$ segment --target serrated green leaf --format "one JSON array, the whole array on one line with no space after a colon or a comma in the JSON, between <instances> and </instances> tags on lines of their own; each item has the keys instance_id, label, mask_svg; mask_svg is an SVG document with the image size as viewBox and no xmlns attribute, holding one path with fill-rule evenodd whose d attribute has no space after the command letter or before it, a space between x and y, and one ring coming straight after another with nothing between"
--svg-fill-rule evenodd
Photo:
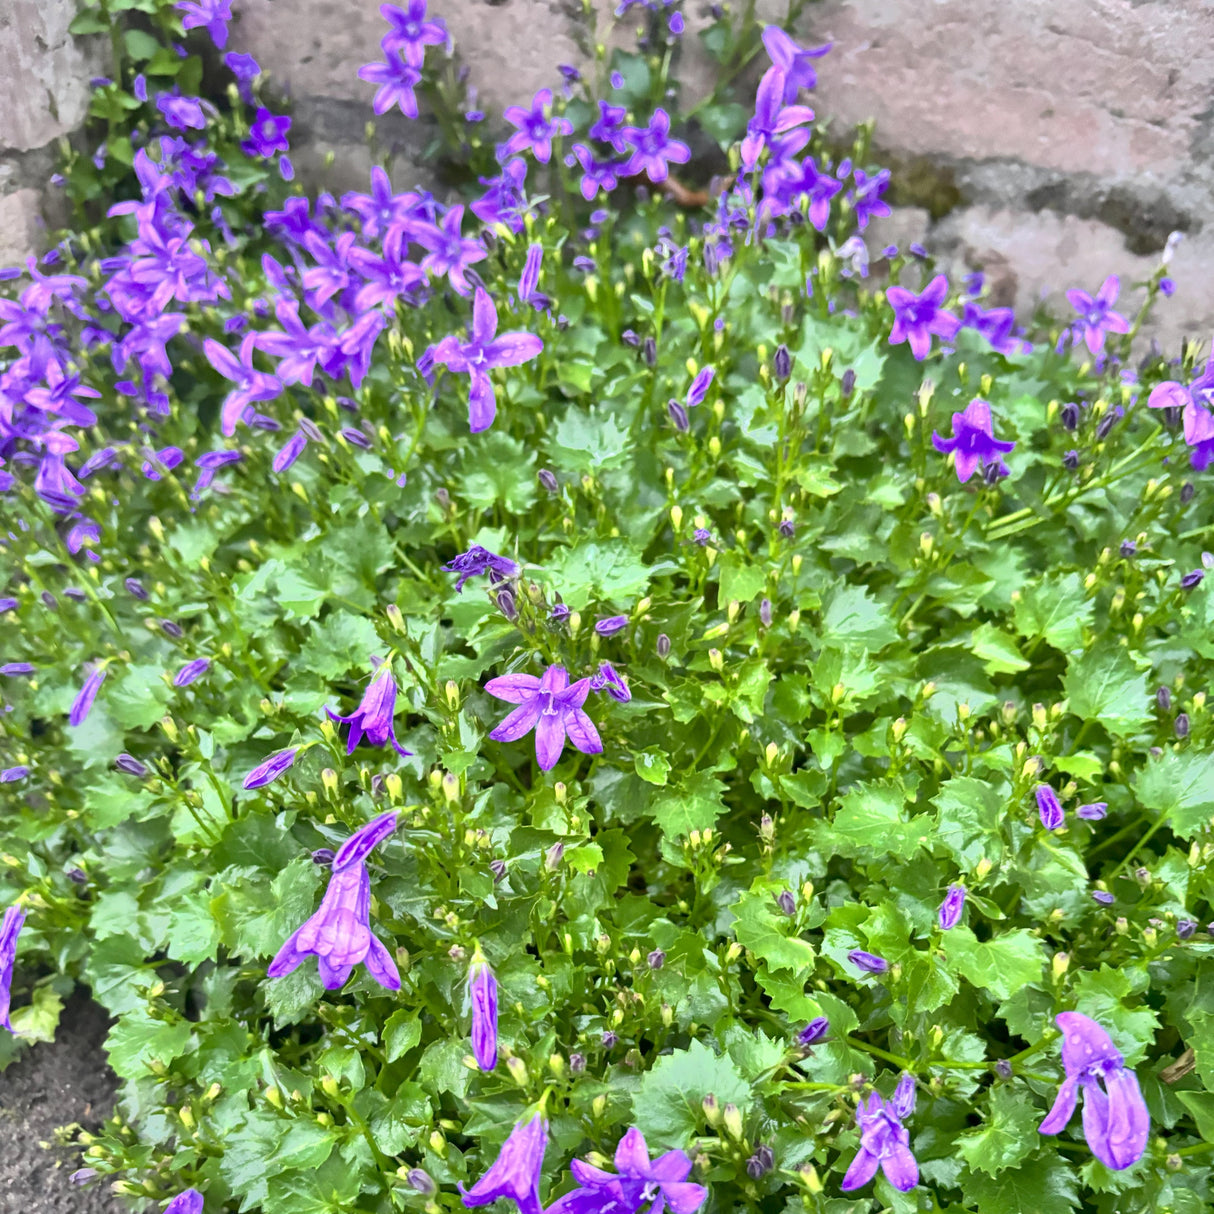
<instances>
[{"instance_id":1,"label":"serrated green leaf","mask_svg":"<svg viewBox=\"0 0 1214 1214\"><path fill-rule=\"evenodd\" d=\"M1149 700L1145 674L1124 649L1110 642L1106 642L1088 653L1070 658L1063 684L1068 698L1070 711L1085 719L1095 719L1117 737L1127 737L1138 731L1150 721Z\"/></svg>"},{"instance_id":2,"label":"serrated green leaf","mask_svg":"<svg viewBox=\"0 0 1214 1214\"><path fill-rule=\"evenodd\" d=\"M955 1140L956 1150L972 1169L995 1177L1006 1169L1021 1164L1037 1147L1036 1128L1041 1119L1040 1111L1027 1094L1007 1086L996 1086L990 1090L990 1097L984 1123L978 1130L962 1135Z\"/></svg>"},{"instance_id":3,"label":"serrated green leaf","mask_svg":"<svg viewBox=\"0 0 1214 1214\"><path fill-rule=\"evenodd\" d=\"M949 962L976 988L987 991L996 999L1005 999L1022 986L1041 981L1044 959L1041 942L1025 929L1008 931L985 942L979 942L968 927L961 925L944 934L942 944Z\"/></svg>"},{"instance_id":4,"label":"serrated green leaf","mask_svg":"<svg viewBox=\"0 0 1214 1214\"><path fill-rule=\"evenodd\" d=\"M720 1107L732 1102L745 1114L750 1104L750 1087L728 1055L718 1055L702 1041L694 1040L687 1049L663 1056L642 1076L633 1104L634 1122L654 1148L680 1149L704 1123L703 1098L712 1093Z\"/></svg>"}]
</instances>

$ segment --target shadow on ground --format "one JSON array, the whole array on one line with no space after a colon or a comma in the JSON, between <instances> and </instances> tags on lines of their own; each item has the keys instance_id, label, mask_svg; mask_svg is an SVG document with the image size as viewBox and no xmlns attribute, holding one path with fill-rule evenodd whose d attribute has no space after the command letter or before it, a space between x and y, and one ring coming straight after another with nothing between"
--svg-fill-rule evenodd
<instances>
[{"instance_id":1,"label":"shadow on ground","mask_svg":"<svg viewBox=\"0 0 1214 1214\"><path fill-rule=\"evenodd\" d=\"M54 1044L38 1044L0 1075L0 1211L27 1214L129 1214L131 1207L111 1193L104 1177L83 1188L72 1185L68 1178L80 1164L78 1147L55 1148L55 1128L76 1123L95 1132L110 1111L116 1084L101 1047L107 1032L107 1016L80 990L64 1007Z\"/></svg>"}]
</instances>

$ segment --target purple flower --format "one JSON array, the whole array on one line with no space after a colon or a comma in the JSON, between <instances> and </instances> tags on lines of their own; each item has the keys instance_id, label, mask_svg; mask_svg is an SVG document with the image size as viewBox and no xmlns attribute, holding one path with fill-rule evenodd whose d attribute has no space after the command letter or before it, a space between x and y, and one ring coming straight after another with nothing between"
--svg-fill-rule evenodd
<instances>
[{"instance_id":1,"label":"purple flower","mask_svg":"<svg viewBox=\"0 0 1214 1214\"><path fill-rule=\"evenodd\" d=\"M250 138L241 143L241 148L248 156L257 156L269 159L277 152L289 152L289 144L286 136L292 124L292 119L287 116L276 116L264 107L260 107L250 127Z\"/></svg>"},{"instance_id":2,"label":"purple flower","mask_svg":"<svg viewBox=\"0 0 1214 1214\"><path fill-rule=\"evenodd\" d=\"M151 458L143 463L141 470L143 475L148 479L159 482L164 472L170 471L181 463L184 458L184 454L179 447L169 446L152 453Z\"/></svg>"},{"instance_id":3,"label":"purple flower","mask_svg":"<svg viewBox=\"0 0 1214 1214\"><path fill-rule=\"evenodd\" d=\"M664 109L657 108L647 128L627 126L620 129L620 139L633 150L630 159L618 169L621 176L630 176L646 172L650 181L656 183L666 180L668 173L667 162L686 163L690 158L690 149L686 143L669 138L670 121L669 116Z\"/></svg>"},{"instance_id":4,"label":"purple flower","mask_svg":"<svg viewBox=\"0 0 1214 1214\"><path fill-rule=\"evenodd\" d=\"M764 148L770 144L776 160L786 160L808 141L808 133L801 132L788 141L780 141L777 148L777 138L813 120L814 112L806 106L784 105L786 77L778 67L772 67L764 75L758 87L753 115L748 124L747 133L741 144L741 163L744 170L749 173L755 166Z\"/></svg>"},{"instance_id":5,"label":"purple flower","mask_svg":"<svg viewBox=\"0 0 1214 1214\"><path fill-rule=\"evenodd\" d=\"M204 339L204 350L212 366L224 377L237 386L226 397L221 412L221 428L224 435L233 436L238 423L245 420L255 402L267 401L277 398L282 393L282 383L276 376L257 370L251 362L257 345L257 335L249 332L241 342L239 358L213 338Z\"/></svg>"},{"instance_id":6,"label":"purple flower","mask_svg":"<svg viewBox=\"0 0 1214 1214\"><path fill-rule=\"evenodd\" d=\"M239 82L248 82L254 80L260 73L261 69L256 59L251 54L236 52L228 52L223 61Z\"/></svg>"},{"instance_id":7,"label":"purple flower","mask_svg":"<svg viewBox=\"0 0 1214 1214\"><path fill-rule=\"evenodd\" d=\"M1084 1091L1083 1126L1086 1140L1096 1158L1112 1170L1122 1170L1134 1164L1144 1153L1149 1131L1149 1116L1135 1073L1125 1067L1123 1058L1104 1029L1089 1017L1077 1012L1062 1012L1055 1019L1063 1034L1061 1054L1065 1075L1052 1109L1039 1127L1040 1134L1056 1134L1066 1126L1075 1111L1080 1086Z\"/></svg>"},{"instance_id":8,"label":"purple flower","mask_svg":"<svg viewBox=\"0 0 1214 1214\"><path fill-rule=\"evenodd\" d=\"M185 32L195 28L205 28L217 48L222 49L226 46L228 35L227 23L232 19L231 0L178 0L174 7L183 14L182 27Z\"/></svg>"},{"instance_id":9,"label":"purple flower","mask_svg":"<svg viewBox=\"0 0 1214 1214\"><path fill-rule=\"evenodd\" d=\"M478 239L462 237L461 230L464 206L457 205L450 208L439 224L420 225L415 228L414 239L429 251L421 263L421 268L434 277L446 275L452 287L461 295L468 295L471 289L464 272L470 265L487 257L487 251Z\"/></svg>"},{"instance_id":10,"label":"purple flower","mask_svg":"<svg viewBox=\"0 0 1214 1214\"><path fill-rule=\"evenodd\" d=\"M11 676L34 673L35 669L35 665L27 662L12 662L0 665L0 676Z\"/></svg>"},{"instance_id":11,"label":"purple flower","mask_svg":"<svg viewBox=\"0 0 1214 1214\"><path fill-rule=\"evenodd\" d=\"M18 765L0 771L0 784L15 783L25 778L31 770L29 766L25 765Z\"/></svg>"},{"instance_id":12,"label":"purple flower","mask_svg":"<svg viewBox=\"0 0 1214 1214\"><path fill-rule=\"evenodd\" d=\"M157 98L157 106L169 127L176 129L204 129L206 125L206 117L199 98L187 97L164 93Z\"/></svg>"},{"instance_id":13,"label":"purple flower","mask_svg":"<svg viewBox=\"0 0 1214 1214\"><path fill-rule=\"evenodd\" d=\"M1166 297L1170 297L1175 292L1175 282L1170 278L1165 276L1159 280L1158 286L1161 293Z\"/></svg>"},{"instance_id":14,"label":"purple flower","mask_svg":"<svg viewBox=\"0 0 1214 1214\"><path fill-rule=\"evenodd\" d=\"M466 1190L459 1184L462 1201L466 1208L474 1208L505 1198L514 1201L522 1214L543 1214L538 1189L547 1139L547 1121L540 1113L534 1112L515 1125L493 1164L471 1188Z\"/></svg>"},{"instance_id":15,"label":"purple flower","mask_svg":"<svg viewBox=\"0 0 1214 1214\"><path fill-rule=\"evenodd\" d=\"M11 597L0 597L0 614L14 610L18 607L19 603L18 599Z\"/></svg>"},{"instance_id":16,"label":"purple flower","mask_svg":"<svg viewBox=\"0 0 1214 1214\"><path fill-rule=\"evenodd\" d=\"M967 892L964 884L953 884L948 887L946 895L938 910L938 919L941 930L947 931L957 926L962 916Z\"/></svg>"},{"instance_id":17,"label":"purple flower","mask_svg":"<svg viewBox=\"0 0 1214 1214\"><path fill-rule=\"evenodd\" d=\"M1101 890L1094 890L1091 897L1101 905L1111 905L1115 900L1114 894Z\"/></svg>"},{"instance_id":18,"label":"purple flower","mask_svg":"<svg viewBox=\"0 0 1214 1214\"><path fill-rule=\"evenodd\" d=\"M854 174L855 187L852 202L855 209L858 229L863 231L871 219L891 215L890 206L883 201L882 196L889 187L890 173L888 169L883 169L870 179L862 170L856 170ZM891 257L897 254L897 246L890 245L883 252L883 256Z\"/></svg>"},{"instance_id":19,"label":"purple flower","mask_svg":"<svg viewBox=\"0 0 1214 1214\"><path fill-rule=\"evenodd\" d=\"M564 117L553 118L549 117L552 100L551 89L543 88L536 92L529 110L516 105L507 107L503 114L506 121L518 129L502 146L500 159L525 151L531 151L540 163L548 163L551 157L553 137L573 133L573 124Z\"/></svg>"},{"instance_id":20,"label":"purple flower","mask_svg":"<svg viewBox=\"0 0 1214 1214\"><path fill-rule=\"evenodd\" d=\"M421 74L418 68L405 60L398 52L385 50L385 62L376 62L360 67L358 74L361 79L379 86L373 101L373 110L378 116L383 114L397 104L408 118L417 119L419 111L414 89L421 80Z\"/></svg>"},{"instance_id":21,"label":"purple flower","mask_svg":"<svg viewBox=\"0 0 1214 1214\"><path fill-rule=\"evenodd\" d=\"M387 947L369 930L370 879L364 858L349 860L339 871L335 857L333 871L318 910L288 938L267 969L267 978L275 979L293 972L309 954L316 956L322 982L327 990L340 990L358 964L365 963L369 974L385 989L393 991L400 989L400 976ZM374 821L346 842L351 842L375 826Z\"/></svg>"},{"instance_id":22,"label":"purple flower","mask_svg":"<svg viewBox=\"0 0 1214 1214\"><path fill-rule=\"evenodd\" d=\"M765 27L762 37L763 44L773 64L783 72L785 77L785 92L784 99L786 103L794 100L800 88L813 89L817 81L816 72L811 61L826 55L833 45L828 43L820 47L811 49L800 48L779 26L770 25Z\"/></svg>"},{"instance_id":23,"label":"purple flower","mask_svg":"<svg viewBox=\"0 0 1214 1214\"><path fill-rule=\"evenodd\" d=\"M257 789L271 783L291 767L301 748L293 747L275 753L265 760L248 774L243 781L243 788L247 790Z\"/></svg>"},{"instance_id":24,"label":"purple flower","mask_svg":"<svg viewBox=\"0 0 1214 1214\"><path fill-rule=\"evenodd\" d=\"M462 593L463 586L471 578L488 573L495 579L511 578L518 575L520 567L517 563L507 558L497 555L476 544L466 552L458 555L442 567L445 571L457 573L456 591Z\"/></svg>"},{"instance_id":25,"label":"purple flower","mask_svg":"<svg viewBox=\"0 0 1214 1214\"><path fill-rule=\"evenodd\" d=\"M630 701L632 697L627 684L624 680L609 662L600 663L599 672L590 678L589 685L591 691L597 692L603 690L619 702L626 703Z\"/></svg>"},{"instance_id":26,"label":"purple flower","mask_svg":"<svg viewBox=\"0 0 1214 1214\"><path fill-rule=\"evenodd\" d=\"M703 368L696 374L688 391L685 405L689 408L695 408L703 402L714 379L715 371L713 366L709 365Z\"/></svg>"},{"instance_id":27,"label":"purple flower","mask_svg":"<svg viewBox=\"0 0 1214 1214\"><path fill-rule=\"evenodd\" d=\"M537 760L542 771L552 770L559 758L567 736L577 750L590 755L602 753L602 744L595 726L582 708L589 691L589 679L582 679L570 686L564 666L551 665L540 679L522 672L495 678L486 683L485 690L497 698L519 705L488 736L495 741L515 742L534 729Z\"/></svg>"},{"instance_id":28,"label":"purple flower","mask_svg":"<svg viewBox=\"0 0 1214 1214\"><path fill-rule=\"evenodd\" d=\"M646 1214L660 1214L668 1208L674 1214L692 1214L703 1205L707 1197L707 1188L686 1180L693 1166L690 1159L682 1150L671 1150L651 1161L646 1141L640 1130L634 1127L629 1129L619 1142L615 1155L616 1175L577 1159L572 1161L571 1170L580 1187L557 1199L548 1209L547 1214L601 1214L608 1211L632 1214L648 1202Z\"/></svg>"},{"instance_id":29,"label":"purple flower","mask_svg":"<svg viewBox=\"0 0 1214 1214\"><path fill-rule=\"evenodd\" d=\"M848 1169L840 1187L846 1192L866 1185L880 1167L891 1185L901 1192L909 1192L918 1182L918 1166L909 1146L909 1133L901 1122L913 1111L915 1098L914 1077L904 1073L888 1106L877 1092L870 1093L867 1103L857 1107L856 1118L861 1138L861 1147Z\"/></svg>"},{"instance_id":30,"label":"purple flower","mask_svg":"<svg viewBox=\"0 0 1214 1214\"><path fill-rule=\"evenodd\" d=\"M330 867L333 872L340 872L357 863L363 863L374 849L395 832L398 818L398 811L389 811L376 817L351 834L332 857Z\"/></svg>"},{"instance_id":31,"label":"purple flower","mask_svg":"<svg viewBox=\"0 0 1214 1214\"><path fill-rule=\"evenodd\" d=\"M887 973L890 964L884 958L860 949L852 949L847 955L849 961L863 971L867 973L877 975Z\"/></svg>"},{"instance_id":32,"label":"purple flower","mask_svg":"<svg viewBox=\"0 0 1214 1214\"><path fill-rule=\"evenodd\" d=\"M199 1191L190 1187L174 1197L165 1208L162 1214L202 1214L203 1208L203 1196Z\"/></svg>"},{"instance_id":33,"label":"purple flower","mask_svg":"<svg viewBox=\"0 0 1214 1214\"><path fill-rule=\"evenodd\" d=\"M473 319L468 341L462 344L454 334L443 338L433 349L432 355L435 362L445 364L451 371L470 374L469 421L471 432L477 433L487 429L493 422L496 412L496 398L488 372L491 368L516 366L535 358L543 349L543 342L538 336L518 330L497 336L497 312L492 299L483 287L478 286L474 295Z\"/></svg>"},{"instance_id":34,"label":"purple flower","mask_svg":"<svg viewBox=\"0 0 1214 1214\"><path fill-rule=\"evenodd\" d=\"M924 360L930 352L932 333L945 340L953 340L960 327L960 320L941 308L948 291L948 281L944 275L936 275L918 296L901 286L890 286L885 294L896 315L889 340L891 345L907 341L916 360Z\"/></svg>"},{"instance_id":35,"label":"purple flower","mask_svg":"<svg viewBox=\"0 0 1214 1214\"><path fill-rule=\"evenodd\" d=\"M427 45L441 45L447 42L448 34L443 21L426 21L426 0L409 0L407 7L403 9L393 4L381 4L380 12L391 28L382 41L383 49L403 51L407 62L420 69L424 61L425 49Z\"/></svg>"},{"instance_id":36,"label":"purple flower","mask_svg":"<svg viewBox=\"0 0 1214 1214\"><path fill-rule=\"evenodd\" d=\"M599 161L584 144L573 144L572 151L583 171L580 188L584 198L591 202L597 195L600 189L609 194L618 184L619 165L611 161Z\"/></svg>"},{"instance_id":37,"label":"purple flower","mask_svg":"<svg viewBox=\"0 0 1214 1214\"><path fill-rule=\"evenodd\" d=\"M288 470L303 452L306 447L308 439L306 434L302 430L298 430L276 454L272 463L272 470L277 473L282 473Z\"/></svg>"},{"instance_id":38,"label":"purple flower","mask_svg":"<svg viewBox=\"0 0 1214 1214\"><path fill-rule=\"evenodd\" d=\"M0 1024L14 1033L10 1018L11 984L18 937L26 918L26 911L16 904L6 909L0 929Z\"/></svg>"},{"instance_id":39,"label":"purple flower","mask_svg":"<svg viewBox=\"0 0 1214 1214\"><path fill-rule=\"evenodd\" d=\"M1037 786L1035 793L1040 819L1044 828L1049 831L1055 831L1063 825L1065 817L1064 811L1056 793L1050 785L1043 784Z\"/></svg>"},{"instance_id":40,"label":"purple flower","mask_svg":"<svg viewBox=\"0 0 1214 1214\"><path fill-rule=\"evenodd\" d=\"M203 675L210 667L210 660L205 658L198 658L186 663L178 672L173 680L174 687L186 687Z\"/></svg>"},{"instance_id":41,"label":"purple flower","mask_svg":"<svg viewBox=\"0 0 1214 1214\"><path fill-rule=\"evenodd\" d=\"M596 622L594 626L595 632L602 636L611 636L625 628L628 623L628 617L623 614L604 618Z\"/></svg>"},{"instance_id":42,"label":"purple flower","mask_svg":"<svg viewBox=\"0 0 1214 1214\"><path fill-rule=\"evenodd\" d=\"M98 692L106 677L106 667L102 664L92 671L87 677L80 691L77 695L71 707L69 715L69 724L74 727L81 725L88 716Z\"/></svg>"},{"instance_id":43,"label":"purple flower","mask_svg":"<svg viewBox=\"0 0 1214 1214\"><path fill-rule=\"evenodd\" d=\"M1119 292L1119 277L1111 274L1105 280L1095 298L1082 290L1074 289L1067 291L1067 299L1080 315L1071 328L1073 340L1077 342L1081 336L1093 356L1099 355L1104 349L1106 333L1111 332L1125 334L1129 329L1128 323L1122 315L1112 309Z\"/></svg>"},{"instance_id":44,"label":"purple flower","mask_svg":"<svg viewBox=\"0 0 1214 1214\"><path fill-rule=\"evenodd\" d=\"M1103 802L1081 804L1076 810L1076 816L1082 819L1094 821L1104 819L1107 815L1107 803Z\"/></svg>"},{"instance_id":45,"label":"purple flower","mask_svg":"<svg viewBox=\"0 0 1214 1214\"><path fill-rule=\"evenodd\" d=\"M498 1017L497 980L487 961L478 949L473 958L469 972L469 989L472 1011L471 1037L473 1053L481 1070L487 1072L492 1071L496 1065L498 1053Z\"/></svg>"},{"instance_id":46,"label":"purple flower","mask_svg":"<svg viewBox=\"0 0 1214 1214\"><path fill-rule=\"evenodd\" d=\"M353 753L363 736L374 746L383 746L389 741L399 754L406 757L412 754L401 746L395 738L393 720L397 686L392 674L390 661L385 661L374 674L357 709L348 716L342 716L329 709L325 710L332 721L350 726L347 745L347 754Z\"/></svg>"},{"instance_id":47,"label":"purple flower","mask_svg":"<svg viewBox=\"0 0 1214 1214\"><path fill-rule=\"evenodd\" d=\"M824 1016L813 1018L797 1035L798 1044L804 1048L809 1048L822 1040L829 1029L829 1020Z\"/></svg>"},{"instance_id":48,"label":"purple flower","mask_svg":"<svg viewBox=\"0 0 1214 1214\"><path fill-rule=\"evenodd\" d=\"M115 758L114 765L116 769L124 773L144 779L149 773L148 767L142 762L126 752L122 752Z\"/></svg>"},{"instance_id":49,"label":"purple flower","mask_svg":"<svg viewBox=\"0 0 1214 1214\"><path fill-rule=\"evenodd\" d=\"M790 200L803 196L807 197L809 204L808 217L811 224L819 232L823 231L829 218L831 201L842 188L842 183L832 175L819 169L812 157L807 156L798 164L794 164L788 175L781 174L779 181L781 195ZM860 247L864 254L866 271L867 252L861 240Z\"/></svg>"},{"instance_id":50,"label":"purple flower","mask_svg":"<svg viewBox=\"0 0 1214 1214\"><path fill-rule=\"evenodd\" d=\"M1001 457L1015 448L1015 442L994 439L993 424L989 403L976 398L964 411L952 414L953 438L943 439L933 430L932 443L936 450L943 454L955 453L955 466L959 481L964 482L982 465L995 465L1005 476L1008 472Z\"/></svg>"},{"instance_id":51,"label":"purple flower","mask_svg":"<svg viewBox=\"0 0 1214 1214\"><path fill-rule=\"evenodd\" d=\"M1031 344L1013 335L1015 316L1011 308L995 308L984 310L971 300L965 303L962 324L975 330L984 336L994 351L1007 355L1032 352Z\"/></svg>"},{"instance_id":52,"label":"purple flower","mask_svg":"<svg viewBox=\"0 0 1214 1214\"><path fill-rule=\"evenodd\" d=\"M539 243L534 243L529 246L524 265L518 284L518 298L520 302L531 302L532 298L536 295L543 256L543 246Z\"/></svg>"}]
</instances>

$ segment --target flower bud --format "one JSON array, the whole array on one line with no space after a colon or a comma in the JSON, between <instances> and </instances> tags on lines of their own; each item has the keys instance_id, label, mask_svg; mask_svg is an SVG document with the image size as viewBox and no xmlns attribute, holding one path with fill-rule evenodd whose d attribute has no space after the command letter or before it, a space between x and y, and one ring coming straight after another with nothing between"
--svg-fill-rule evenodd
<instances>
[{"instance_id":1,"label":"flower bud","mask_svg":"<svg viewBox=\"0 0 1214 1214\"><path fill-rule=\"evenodd\" d=\"M727 1103L722 1110L722 1125L727 1135L739 1142L743 1141L744 1134L743 1119L740 1111L734 1103Z\"/></svg>"}]
</instances>

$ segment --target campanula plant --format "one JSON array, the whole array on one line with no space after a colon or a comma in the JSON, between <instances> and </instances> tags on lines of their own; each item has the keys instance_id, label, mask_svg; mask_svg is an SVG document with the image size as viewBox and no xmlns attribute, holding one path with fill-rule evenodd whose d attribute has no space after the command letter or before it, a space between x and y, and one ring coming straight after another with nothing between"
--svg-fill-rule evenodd
<instances>
[{"instance_id":1,"label":"campanula plant","mask_svg":"<svg viewBox=\"0 0 1214 1214\"><path fill-rule=\"evenodd\" d=\"M77 983L111 1018L105 1054L122 1087L75 1178L169 1214L380 1214L488 1207L624 1214L952 1210L1056 1214L1206 1209L1211 1193L1214 743L1208 687L1214 668L1214 378L1200 342L1161 355L1149 343L1153 308L1168 307L1170 243L1151 275L1075 284L1055 321L995 306L981 272L958 273L881 233L896 193L869 129L843 132L811 90L839 66L812 5L776 26L739 11L627 0L539 90L483 106L461 61L458 14L422 0L383 5L380 40L350 77L367 110L434 133L416 173L385 161L373 130L368 179L337 195L303 171L299 124L242 40L240 0L150 0L131 7L85 1L76 28L112 34L113 75L96 83L87 145L66 150L61 179L74 228L0 275L0 831L0 1066L49 1040ZM688 102L679 67L693 46L718 65L716 92Z\"/></svg>"}]
</instances>

